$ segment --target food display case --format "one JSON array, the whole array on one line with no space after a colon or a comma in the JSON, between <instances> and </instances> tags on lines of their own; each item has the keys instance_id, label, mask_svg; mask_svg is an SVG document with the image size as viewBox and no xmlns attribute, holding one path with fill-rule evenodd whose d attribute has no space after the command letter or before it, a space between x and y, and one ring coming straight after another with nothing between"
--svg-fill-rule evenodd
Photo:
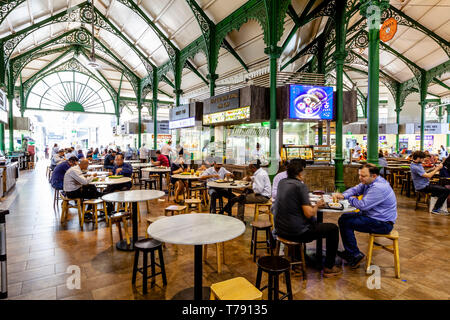
<instances>
[{"instance_id":1,"label":"food display case","mask_svg":"<svg viewBox=\"0 0 450 320\"><path fill-rule=\"evenodd\" d=\"M317 163L324 164L330 164L331 160L331 147L327 145L316 145L318 146L314 146L313 153L314 157L314 161L317 165Z\"/></svg>"},{"instance_id":2,"label":"food display case","mask_svg":"<svg viewBox=\"0 0 450 320\"><path fill-rule=\"evenodd\" d=\"M305 160L309 164L315 163L314 162L314 146L312 145L290 145L284 144L281 153L281 158L283 161L290 160L296 158L301 158Z\"/></svg>"}]
</instances>

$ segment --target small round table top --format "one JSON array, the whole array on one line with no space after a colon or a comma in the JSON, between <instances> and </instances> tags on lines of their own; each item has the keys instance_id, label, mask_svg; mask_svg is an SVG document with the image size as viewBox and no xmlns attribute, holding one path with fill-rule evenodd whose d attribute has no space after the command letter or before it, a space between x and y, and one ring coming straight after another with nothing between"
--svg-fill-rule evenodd
<instances>
[{"instance_id":1,"label":"small round table top","mask_svg":"<svg viewBox=\"0 0 450 320\"><path fill-rule=\"evenodd\" d=\"M103 165L101 164L92 164L94 165L89 165L88 168L88 170L99 169L99 168L103 168Z\"/></svg>"},{"instance_id":2,"label":"small round table top","mask_svg":"<svg viewBox=\"0 0 450 320\"><path fill-rule=\"evenodd\" d=\"M161 168L159 167L151 167L149 168L145 168L141 170L144 172L169 172L172 170L168 167Z\"/></svg>"},{"instance_id":3,"label":"small round table top","mask_svg":"<svg viewBox=\"0 0 450 320\"><path fill-rule=\"evenodd\" d=\"M140 160L124 160L125 163L140 163Z\"/></svg>"},{"instance_id":4,"label":"small round table top","mask_svg":"<svg viewBox=\"0 0 450 320\"><path fill-rule=\"evenodd\" d=\"M179 179L196 180L199 179L199 176L193 175L185 175L179 174L176 174L172 175L172 178Z\"/></svg>"},{"instance_id":5,"label":"small round table top","mask_svg":"<svg viewBox=\"0 0 450 320\"><path fill-rule=\"evenodd\" d=\"M124 177L115 179L112 179L108 177L104 178L100 178L96 181L93 181L89 184L95 184L93 185L102 184L108 185L119 184L124 183L131 182L132 179L128 177Z\"/></svg>"},{"instance_id":6,"label":"small round table top","mask_svg":"<svg viewBox=\"0 0 450 320\"><path fill-rule=\"evenodd\" d=\"M154 166L150 163L131 163L132 167L135 168L150 167Z\"/></svg>"},{"instance_id":7,"label":"small round table top","mask_svg":"<svg viewBox=\"0 0 450 320\"><path fill-rule=\"evenodd\" d=\"M156 221L150 225L147 231L151 237L162 242L185 245L200 245L218 243L228 241L237 237L243 234L245 230L245 226L242 221L230 216L214 214L180 214Z\"/></svg>"},{"instance_id":8,"label":"small round table top","mask_svg":"<svg viewBox=\"0 0 450 320\"><path fill-rule=\"evenodd\" d=\"M127 191L123 191L110 193L102 196L103 201L114 202L138 202L152 200L160 198L166 195L163 191L155 190L131 190Z\"/></svg>"},{"instance_id":9,"label":"small round table top","mask_svg":"<svg viewBox=\"0 0 450 320\"><path fill-rule=\"evenodd\" d=\"M107 171L89 171L85 173L89 175L97 174L97 176L102 176L109 175L109 172Z\"/></svg>"},{"instance_id":10,"label":"small round table top","mask_svg":"<svg viewBox=\"0 0 450 320\"><path fill-rule=\"evenodd\" d=\"M207 181L207 186L212 188L216 188L235 189L248 188L252 186L252 183L250 182L244 181L224 182L221 183L213 181L209 181L208 183Z\"/></svg>"}]
</instances>

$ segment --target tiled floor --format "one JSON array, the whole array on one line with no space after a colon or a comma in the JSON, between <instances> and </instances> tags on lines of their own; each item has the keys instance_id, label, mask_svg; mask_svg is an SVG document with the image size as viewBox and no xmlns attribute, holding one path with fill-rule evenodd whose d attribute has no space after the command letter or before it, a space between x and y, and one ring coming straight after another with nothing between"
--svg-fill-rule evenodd
<instances>
[{"instance_id":1,"label":"tiled floor","mask_svg":"<svg viewBox=\"0 0 450 320\"><path fill-rule=\"evenodd\" d=\"M8 278L9 299L171 299L178 291L193 286L193 247L167 244L164 250L168 284L165 288L159 278L153 288L144 297L141 292L142 283L138 274L137 287L131 286L131 276L133 253L118 251L111 243L109 232L104 222L99 223L99 227L96 231L91 224L86 224L84 231L80 231L76 212L71 210L70 221L62 226L59 220L60 212L53 209L53 193L45 177L46 163L41 162L34 171L22 171L16 186L2 201L0 208L9 208L11 213L7 218ZM400 235L401 280L394 278L393 256L385 251L374 252L373 263L381 267L381 289L369 289L363 266L354 271L344 267L344 274L337 278L324 279L318 270L308 266L307 279L303 282L301 276L293 275L292 280L294 299L449 299L450 291L449 263L450 231L449 217L430 215L423 207L415 212L413 199L398 195L399 216L396 227ZM208 260L204 266L203 283L206 287L213 283L242 275L254 284L256 276L256 267L249 252L251 229L247 224L246 234L225 244L225 263L222 274L217 274L215 261L216 255L214 245L208 250ZM66 283L70 275L66 272L69 265L79 266L81 271L81 289L69 289ZM152 201L151 215L162 215L167 202ZM139 229L140 235L145 235L146 205L141 205L142 222ZM367 234L356 234L363 253L367 250ZM338 216L326 214L324 221L337 223ZM246 221L252 220L253 206L247 206ZM118 238L118 230L114 229L115 242ZM314 242L307 246L314 249Z\"/></svg>"}]
</instances>

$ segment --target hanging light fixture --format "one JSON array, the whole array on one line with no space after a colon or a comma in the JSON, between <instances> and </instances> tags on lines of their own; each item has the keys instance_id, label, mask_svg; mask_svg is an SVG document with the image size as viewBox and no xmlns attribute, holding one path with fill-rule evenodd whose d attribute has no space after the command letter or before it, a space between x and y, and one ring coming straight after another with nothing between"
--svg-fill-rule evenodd
<instances>
[{"instance_id":1,"label":"hanging light fixture","mask_svg":"<svg viewBox=\"0 0 450 320\"><path fill-rule=\"evenodd\" d=\"M99 68L101 66L96 62L95 55L95 40L94 19L94 0L91 0L91 25L92 29L91 39L92 37L91 49L90 60L89 58L88 66L95 69Z\"/></svg>"}]
</instances>

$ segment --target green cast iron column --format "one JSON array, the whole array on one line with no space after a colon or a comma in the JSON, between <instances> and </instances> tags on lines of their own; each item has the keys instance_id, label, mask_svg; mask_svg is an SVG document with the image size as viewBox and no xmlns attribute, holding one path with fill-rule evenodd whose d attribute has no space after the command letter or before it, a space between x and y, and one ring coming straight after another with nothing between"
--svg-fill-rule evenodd
<instances>
[{"instance_id":1,"label":"green cast iron column","mask_svg":"<svg viewBox=\"0 0 450 320\"><path fill-rule=\"evenodd\" d=\"M13 100L12 96L8 96L8 102L9 106L8 119L9 139L9 151L12 152L14 151L14 138L13 119Z\"/></svg>"},{"instance_id":2,"label":"green cast iron column","mask_svg":"<svg viewBox=\"0 0 450 320\"><path fill-rule=\"evenodd\" d=\"M420 96L421 116L420 139L420 150L422 151L424 150L425 122L425 108L427 103L426 100L427 91L426 74L425 72L422 72L420 84Z\"/></svg>"},{"instance_id":3,"label":"green cast iron column","mask_svg":"<svg viewBox=\"0 0 450 320\"><path fill-rule=\"evenodd\" d=\"M141 135L142 131L141 124L141 118L142 100L143 100L142 93L141 81L139 81L138 86L137 99L138 117L138 148L142 147L141 146Z\"/></svg>"},{"instance_id":4,"label":"green cast iron column","mask_svg":"<svg viewBox=\"0 0 450 320\"><path fill-rule=\"evenodd\" d=\"M334 55L334 59L336 63L336 111L335 134L336 147L335 166L335 186L338 191L344 191L345 187L344 180L343 160L344 162L343 153L343 125L342 127L343 119L343 67L345 58L347 54L345 50L346 28L345 14L346 0L336 0L335 26L336 30L336 49Z\"/></svg>"},{"instance_id":5,"label":"green cast iron column","mask_svg":"<svg viewBox=\"0 0 450 320\"><path fill-rule=\"evenodd\" d=\"M381 18L381 12L389 6L389 1L383 0L379 1L371 0L361 3L361 14L367 18L369 30L368 41L369 41L368 56L368 108L367 121L368 125L367 136L367 162L374 164L378 164L378 150L379 138L378 131L379 117L378 118L379 107L379 30Z\"/></svg>"},{"instance_id":6,"label":"green cast iron column","mask_svg":"<svg viewBox=\"0 0 450 320\"><path fill-rule=\"evenodd\" d=\"M270 145L270 151L269 156L271 159L276 158L276 133L277 125L276 116L277 104L276 102L277 98L276 94L277 86L277 60L281 54L281 48L277 46L266 48L269 55L270 65Z\"/></svg>"},{"instance_id":7,"label":"green cast iron column","mask_svg":"<svg viewBox=\"0 0 450 320\"><path fill-rule=\"evenodd\" d=\"M0 123L0 151L6 152L5 144L5 127L4 123Z\"/></svg>"},{"instance_id":8,"label":"green cast iron column","mask_svg":"<svg viewBox=\"0 0 450 320\"><path fill-rule=\"evenodd\" d=\"M153 122L153 135L154 133L153 149L156 150L157 148L157 136L158 132L157 127L157 118L158 88L158 80L159 82L158 76L156 70L153 73L153 81L152 85L153 93L152 114Z\"/></svg>"},{"instance_id":9,"label":"green cast iron column","mask_svg":"<svg viewBox=\"0 0 450 320\"><path fill-rule=\"evenodd\" d=\"M447 124L449 124L450 122L450 105L449 103L446 107L447 115ZM447 138L446 145L448 147L450 147L450 134L447 134Z\"/></svg>"},{"instance_id":10,"label":"green cast iron column","mask_svg":"<svg viewBox=\"0 0 450 320\"><path fill-rule=\"evenodd\" d=\"M397 126L396 143L396 152L399 153L399 137L400 121L400 115L401 109L396 109L396 120Z\"/></svg>"}]
</instances>

